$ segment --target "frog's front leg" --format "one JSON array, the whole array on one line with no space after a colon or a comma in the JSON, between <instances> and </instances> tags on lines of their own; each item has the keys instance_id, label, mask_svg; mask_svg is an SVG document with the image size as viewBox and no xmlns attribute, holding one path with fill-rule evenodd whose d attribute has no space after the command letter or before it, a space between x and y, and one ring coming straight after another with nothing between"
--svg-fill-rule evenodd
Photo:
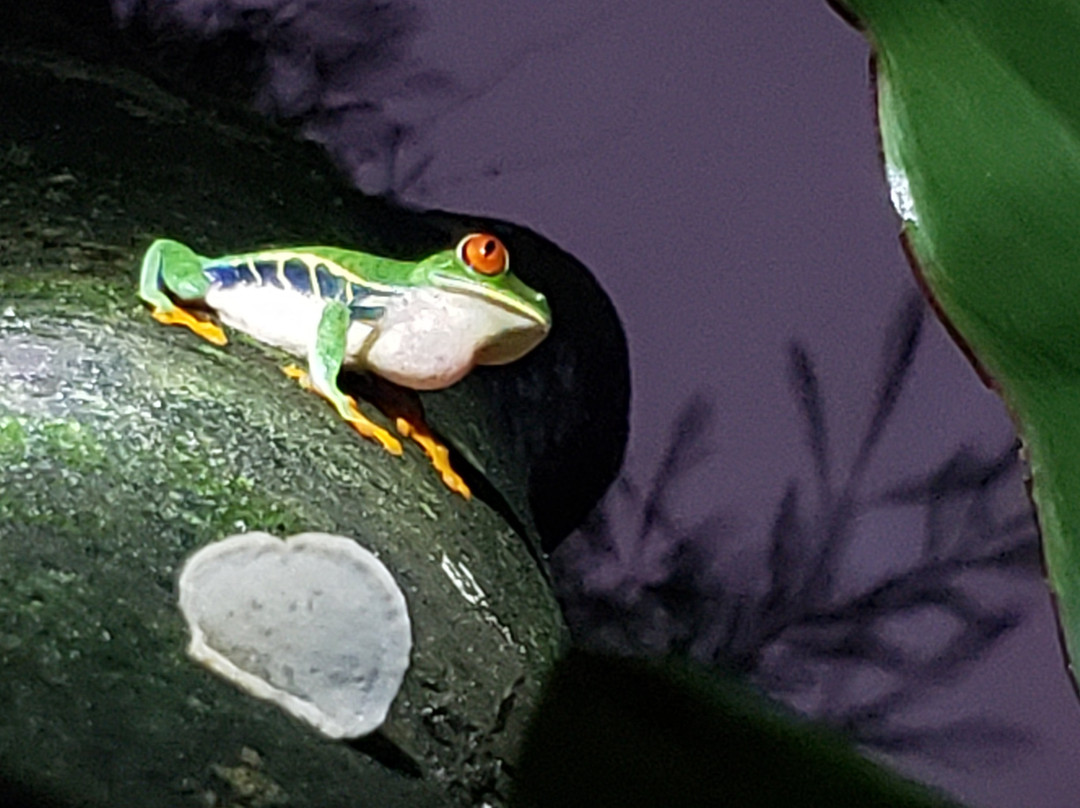
<instances>
[{"instance_id":1,"label":"frog's front leg","mask_svg":"<svg viewBox=\"0 0 1080 808\"><path fill-rule=\"evenodd\" d=\"M309 370L308 374L293 364L282 368L286 375L296 380L306 389L313 390L334 405L340 416L362 435L376 441L393 454L399 455L403 452L400 442L391 434L371 421L359 411L353 398L343 393L337 385L337 379L343 365L351 319L348 307L337 301L328 301L321 316L315 341L309 352ZM396 423L399 433L415 441L429 458L446 486L466 499L470 498L471 492L465 482L450 466L448 449L436 440L423 423L414 424L406 418L398 417Z\"/></svg>"},{"instance_id":2,"label":"frog's front leg","mask_svg":"<svg viewBox=\"0 0 1080 808\"><path fill-rule=\"evenodd\" d=\"M344 360L350 319L349 308L339 301L328 301L320 318L315 339L308 354L309 374L292 365L282 368L286 375L297 380L305 389L313 390L333 405L341 417L363 436L376 441L392 454L402 455L402 444L390 433L367 418L357 407L354 399L341 391L336 382Z\"/></svg>"},{"instance_id":3,"label":"frog's front leg","mask_svg":"<svg viewBox=\"0 0 1080 808\"><path fill-rule=\"evenodd\" d=\"M158 322L185 326L201 337L217 345L224 345L228 342L223 330L215 324L177 305L164 290L168 290L182 301L202 300L210 286L210 281L203 272L203 260L189 248L178 242L166 239L158 239L152 244L143 259L140 277L140 297L152 306L152 315Z\"/></svg>"}]
</instances>

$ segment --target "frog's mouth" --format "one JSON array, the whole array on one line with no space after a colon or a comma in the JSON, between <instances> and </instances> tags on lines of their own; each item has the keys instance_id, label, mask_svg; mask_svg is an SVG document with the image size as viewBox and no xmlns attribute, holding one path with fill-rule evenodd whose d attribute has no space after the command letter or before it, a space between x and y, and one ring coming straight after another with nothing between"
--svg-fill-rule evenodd
<instances>
[{"instance_id":1,"label":"frog's mouth","mask_svg":"<svg viewBox=\"0 0 1080 808\"><path fill-rule=\"evenodd\" d=\"M546 299L537 292L537 301L534 307L523 302L517 297L490 286L483 286L455 277L439 273L433 273L432 277L435 284L440 287L469 295L474 298L500 307L529 321L533 328L541 328L543 336L549 328L549 319L546 315L547 309Z\"/></svg>"},{"instance_id":2,"label":"frog's mouth","mask_svg":"<svg viewBox=\"0 0 1080 808\"><path fill-rule=\"evenodd\" d=\"M531 325L502 332L497 338L478 348L475 354L475 363L481 365L501 365L513 362L527 354L543 340L547 332L547 327L542 328L538 325Z\"/></svg>"}]
</instances>

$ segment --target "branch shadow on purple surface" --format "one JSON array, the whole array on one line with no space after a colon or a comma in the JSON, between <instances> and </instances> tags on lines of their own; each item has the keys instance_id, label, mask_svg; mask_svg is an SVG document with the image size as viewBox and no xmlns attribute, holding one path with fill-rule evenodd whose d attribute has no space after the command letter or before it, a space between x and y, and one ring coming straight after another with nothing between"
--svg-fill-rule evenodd
<instances>
[{"instance_id":1,"label":"branch shadow on purple surface","mask_svg":"<svg viewBox=\"0 0 1080 808\"><path fill-rule=\"evenodd\" d=\"M914 292L903 300L886 332L869 419L848 468L833 468L824 393L809 350L798 341L789 345L788 376L813 464L813 480L789 479L765 538L737 534L728 508L719 508L695 524L683 525L677 516L676 495L710 454L706 443L714 412L702 395L693 396L681 410L656 473L643 489L624 475L584 526L553 557L553 568L567 618L577 641L587 647L622 654L678 654L743 675L771 695L844 732L863 745L889 754L924 755L957 767L1006 762L1033 745L1029 730L988 716L966 716L927 727L905 723L905 712L925 707L935 694L965 678L1022 619L1020 606L987 603L985 576L1038 576L1037 529L1029 506L1017 497L1021 470L1015 441L989 454L960 445L935 467L885 485L870 485L867 474L915 362L927 306ZM898 509L919 509L922 535L892 536L890 541L913 549L903 567L875 576L851 575L849 556L866 538L858 520ZM760 550L758 567L745 560L755 547Z\"/></svg>"},{"instance_id":2,"label":"branch shadow on purple surface","mask_svg":"<svg viewBox=\"0 0 1080 808\"><path fill-rule=\"evenodd\" d=\"M426 26L424 9L413 3L395 0L344 0L303 4L266 0L186 0L180 3L157 0L111 0L115 20L126 31L127 41L144 55L143 66L157 65L156 77L172 87L194 89L254 106L269 117L299 129L306 137L323 145L342 170L367 192L394 198L424 173L433 156L420 145L431 107L445 107L461 93L447 71L425 67L411 53L416 37Z\"/></svg>"}]
</instances>

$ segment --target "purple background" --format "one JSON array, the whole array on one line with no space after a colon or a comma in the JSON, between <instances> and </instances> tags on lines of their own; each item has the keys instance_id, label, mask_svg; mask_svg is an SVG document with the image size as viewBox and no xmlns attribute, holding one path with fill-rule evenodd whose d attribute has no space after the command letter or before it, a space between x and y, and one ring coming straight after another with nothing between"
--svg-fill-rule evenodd
<instances>
[{"instance_id":1,"label":"purple background","mask_svg":"<svg viewBox=\"0 0 1080 808\"><path fill-rule=\"evenodd\" d=\"M268 9L282 21L277 37L292 44L269 49L269 83L259 101L266 110L303 116L335 106L337 113L311 117L310 133L326 142L368 191L395 191L405 203L494 216L532 227L584 261L616 301L628 334L635 380L628 476L645 479L657 465L671 421L693 390L704 390L716 407L715 453L680 496L679 515L688 520L723 506L743 536L765 536L787 480L813 472L786 377L786 345L797 337L813 352L825 391L836 465L849 461L865 423L885 325L913 281L897 240L898 229L878 160L866 42L818 0L798 3L716 2L602 4L553 0L537 5L485 0L435 0L423 3L424 25L412 41L403 72L339 60L340 73L316 78L319 56L354 42L348 2L191 1L178 8L191 28L205 34L236 25L241 10ZM1030 748L978 757L963 770L911 755L894 763L975 806L1072 808L1080 802L1080 711L1066 675L1048 597L1037 579L1011 576L989 586L985 595L1025 607L1026 621L964 680L944 686L904 718L914 727L980 713L1020 724L1034 734ZM1002 405L982 384L936 321L930 321L899 405L869 474L881 483L933 467L961 443L990 456L1009 444L1013 430ZM400 141L393 175L364 149L373 132L359 113L340 112L351 87L381 82L392 88L405 72L444 71L411 96L387 95L381 113L406 123L411 136ZM848 571L872 573L900 563L921 532L918 523L900 514L859 524L861 555L848 559ZM1011 507L1027 507L1022 485L1013 480ZM417 182L399 180L430 158Z\"/></svg>"}]
</instances>

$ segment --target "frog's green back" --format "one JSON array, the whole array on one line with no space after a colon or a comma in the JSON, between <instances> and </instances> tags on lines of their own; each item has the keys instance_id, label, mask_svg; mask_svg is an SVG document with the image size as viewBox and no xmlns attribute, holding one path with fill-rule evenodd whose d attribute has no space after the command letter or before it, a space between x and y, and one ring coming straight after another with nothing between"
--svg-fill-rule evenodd
<instances>
[{"instance_id":1,"label":"frog's green back","mask_svg":"<svg viewBox=\"0 0 1080 808\"><path fill-rule=\"evenodd\" d=\"M327 266L334 273L340 272L347 281L363 285L382 284L389 286L410 286L414 284L412 276L418 262L399 260L342 248L322 246L288 247L287 252L311 254L330 262Z\"/></svg>"}]
</instances>

